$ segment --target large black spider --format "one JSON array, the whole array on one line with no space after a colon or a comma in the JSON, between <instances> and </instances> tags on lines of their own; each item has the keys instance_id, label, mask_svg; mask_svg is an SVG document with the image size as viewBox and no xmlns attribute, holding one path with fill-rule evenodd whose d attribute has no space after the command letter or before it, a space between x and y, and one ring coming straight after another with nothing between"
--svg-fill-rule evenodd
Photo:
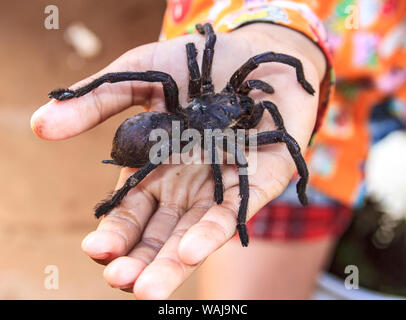
<instances>
[{"instance_id":1,"label":"large black spider","mask_svg":"<svg viewBox=\"0 0 406 320\"><path fill-rule=\"evenodd\" d=\"M297 186L298 197L303 206L307 204L306 189L308 178L308 170L297 142L287 133L281 116L276 105L268 101L254 102L248 95L254 88L270 94L275 91L270 85L260 80L243 80L262 63L275 62L287 64L295 68L298 82L308 93L313 95L315 91L305 79L301 61L289 55L271 52L266 52L252 57L234 73L221 93L214 93L211 77L211 70L216 36L211 25L207 23L203 25L199 24L195 26L199 33L206 36L205 47L203 55L201 75L196 59L197 50L193 42L186 44L187 60L189 72L188 105L186 109L179 105L177 84L169 74L157 71L109 73L76 90L58 89L49 93L49 97L62 100L83 96L104 83L132 81L162 82L166 106L170 113L147 112L136 115L124 121L118 129L115 135L111 154L112 160L106 160L102 162L141 169L127 179L124 185L108 198L96 206L95 215L99 218L118 206L127 193L160 164L149 157L149 151L156 142L149 141L149 133L156 128L166 129L171 138L172 121L179 121L182 131L189 128L197 129L202 135L205 129L233 130L254 128L260 122L265 109L269 112L276 126L276 130L245 136L246 145L255 140L257 146L285 142L294 161L300 176ZM239 172L239 192L241 199L237 221L237 229L243 247L248 245L248 236L246 226L246 217L249 195L248 177L246 173L247 163L242 147L234 143L236 163ZM223 200L223 185L220 164L213 160L211 164L214 178L214 199L219 205ZM216 156L215 144L212 144L212 158ZM163 148L173 143L171 139Z\"/></svg>"}]
</instances>

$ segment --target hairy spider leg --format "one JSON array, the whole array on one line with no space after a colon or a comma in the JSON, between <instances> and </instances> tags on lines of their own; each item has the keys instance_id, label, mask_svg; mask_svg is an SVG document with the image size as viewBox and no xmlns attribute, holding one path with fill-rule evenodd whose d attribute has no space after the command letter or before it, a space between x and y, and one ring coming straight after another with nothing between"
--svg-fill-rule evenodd
<instances>
[{"instance_id":1,"label":"hairy spider leg","mask_svg":"<svg viewBox=\"0 0 406 320\"><path fill-rule=\"evenodd\" d=\"M95 207L95 216L98 218L106 214L119 205L124 197L126 196L128 192L140 182L152 171L158 166L158 164L154 164L150 162L143 167L131 176L130 176L122 187L116 191L114 193L110 198L103 201Z\"/></svg>"},{"instance_id":2,"label":"hairy spider leg","mask_svg":"<svg viewBox=\"0 0 406 320\"><path fill-rule=\"evenodd\" d=\"M75 90L65 89L59 89L51 91L48 95L51 98L59 100L66 100L85 95L96 88L105 83L112 83L126 81L135 81L158 82L162 82L166 106L169 112L177 113L183 108L179 105L178 90L177 85L173 78L167 73L156 71L147 71L145 72L128 72L108 73L94 80L88 84Z\"/></svg>"},{"instance_id":3,"label":"hairy spider leg","mask_svg":"<svg viewBox=\"0 0 406 320\"><path fill-rule=\"evenodd\" d=\"M222 178L221 168L219 164L215 163L211 163L212 168L214 181L215 183L214 198L217 204L221 204L223 201L223 197L224 187L223 183Z\"/></svg>"},{"instance_id":4,"label":"hairy spider leg","mask_svg":"<svg viewBox=\"0 0 406 320\"><path fill-rule=\"evenodd\" d=\"M269 101L260 101L259 103L254 105L252 114L250 118L240 123L241 126L246 129L254 128L260 121L266 108L266 110L270 113L275 124L277 131L271 131L260 133L261 136L267 133L277 132L273 137L272 134L268 140L272 142L257 142L257 145L281 142L286 143L288 149L294 161L299 174L301 178L298 182L297 187L297 191L300 202L304 205L307 205L306 187L308 180L308 172L306 164L300 151L300 148L296 141L287 132L284 126L283 119L276 105ZM249 141L250 140L246 140L246 146ZM271 139L277 139L274 141Z\"/></svg>"},{"instance_id":5,"label":"hairy spider leg","mask_svg":"<svg viewBox=\"0 0 406 320\"><path fill-rule=\"evenodd\" d=\"M114 160L102 160L102 163L105 164L111 164L115 165L120 166L122 165Z\"/></svg>"},{"instance_id":6,"label":"hairy spider leg","mask_svg":"<svg viewBox=\"0 0 406 320\"><path fill-rule=\"evenodd\" d=\"M259 107L263 109L263 110L266 109L270 114L271 115L277 129L278 130L285 130L283 119L276 105L273 103L269 101L261 101L256 105Z\"/></svg>"},{"instance_id":7,"label":"hairy spider leg","mask_svg":"<svg viewBox=\"0 0 406 320\"><path fill-rule=\"evenodd\" d=\"M222 178L221 168L218 160L218 156L216 148L216 140L214 136L212 137L211 150L211 165L213 174L214 182L214 198L217 204L221 204L223 201L224 186Z\"/></svg>"},{"instance_id":8,"label":"hairy spider leg","mask_svg":"<svg viewBox=\"0 0 406 320\"><path fill-rule=\"evenodd\" d=\"M300 60L291 56L283 54L271 52L264 52L266 53L259 54L251 58L238 69L231 77L229 82L234 90L238 90L246 77L262 63L273 62L277 62L289 65L295 68L298 82L300 83L304 90L313 95L315 91L311 85L311 84L307 82L304 75L303 68L302 64Z\"/></svg>"},{"instance_id":9,"label":"hairy spider leg","mask_svg":"<svg viewBox=\"0 0 406 320\"><path fill-rule=\"evenodd\" d=\"M264 92L269 94L273 94L274 93L274 89L272 86L265 82L260 80L247 80L240 86L237 92L240 94L247 95L251 92L250 91L254 89L263 91Z\"/></svg>"},{"instance_id":10,"label":"hairy spider leg","mask_svg":"<svg viewBox=\"0 0 406 320\"><path fill-rule=\"evenodd\" d=\"M211 73L213 59L214 53L214 47L216 40L216 36L211 25L212 24L207 23L202 26L201 24L196 24L196 29L201 35L206 35L205 48L203 53L202 68L202 94L209 93L214 93L214 88L212 84Z\"/></svg>"},{"instance_id":11,"label":"hairy spider leg","mask_svg":"<svg viewBox=\"0 0 406 320\"><path fill-rule=\"evenodd\" d=\"M248 169L247 171L248 164L247 160L244 154L244 150L238 147L238 143L234 143L234 154L236 165L238 169L239 181L239 195L241 199L237 219L237 228L241 243L243 247L248 246L249 240L246 224L246 220L248 205L249 196L249 192Z\"/></svg>"},{"instance_id":12,"label":"hairy spider leg","mask_svg":"<svg viewBox=\"0 0 406 320\"><path fill-rule=\"evenodd\" d=\"M303 205L307 205L306 187L308 180L308 170L304 159L301 153L300 148L295 139L288 134L284 126L283 119L276 105L269 101L261 101L259 104L261 107L266 109L271 115L276 126L277 130L280 130L286 133L286 138L285 142L291 155L294 160L299 174L301 178L298 182L297 187L297 191L300 201Z\"/></svg>"},{"instance_id":13,"label":"hairy spider leg","mask_svg":"<svg viewBox=\"0 0 406 320\"><path fill-rule=\"evenodd\" d=\"M201 94L201 77L199 68L198 64L196 60L197 54L197 50L194 43L187 43L186 46L187 60L189 73L189 77L188 96L189 101L198 96Z\"/></svg>"},{"instance_id":14,"label":"hairy spider leg","mask_svg":"<svg viewBox=\"0 0 406 320\"><path fill-rule=\"evenodd\" d=\"M270 113L272 117L276 127L279 130L285 130L283 121L282 117L279 112L276 105L271 102L267 101L261 101L253 106L250 117L242 119L241 121L237 123L238 128L249 129L254 128L258 125L262 118L264 113L265 109Z\"/></svg>"},{"instance_id":15,"label":"hairy spider leg","mask_svg":"<svg viewBox=\"0 0 406 320\"><path fill-rule=\"evenodd\" d=\"M96 205L95 210L95 216L98 218L106 214L119 205L123 199L131 189L138 185L146 176L160 165L164 159L160 158L161 154L161 151L167 148L168 152L167 155L169 156L171 152L172 140L167 143L163 144L161 148L157 153L146 165L141 168L135 173L128 178L123 186L119 189L109 198ZM160 161L156 159L162 160Z\"/></svg>"},{"instance_id":16,"label":"hairy spider leg","mask_svg":"<svg viewBox=\"0 0 406 320\"><path fill-rule=\"evenodd\" d=\"M248 163L244 153L244 148L240 148L240 147L237 141L230 140L228 137L224 136L223 139L223 150L230 153L233 149L234 153L233 155L238 169L239 181L239 195L241 199L237 219L237 225L236 225L240 240L243 247L248 246L249 238L247 229L246 224L246 219L248 206L249 194L248 167ZM242 141L243 145L245 144L247 146L249 141L246 135L245 141L246 142ZM230 145L232 147L229 149Z\"/></svg>"},{"instance_id":17,"label":"hairy spider leg","mask_svg":"<svg viewBox=\"0 0 406 320\"><path fill-rule=\"evenodd\" d=\"M263 132L253 135L246 136L245 145L254 145L255 140L257 146L284 142L285 143L294 161L299 174L300 178L297 184L297 193L300 201L303 206L307 205L308 201L306 194L306 187L308 180L308 170L304 159L301 153L300 148L298 144L293 137L288 134L285 129L280 130Z\"/></svg>"}]
</instances>

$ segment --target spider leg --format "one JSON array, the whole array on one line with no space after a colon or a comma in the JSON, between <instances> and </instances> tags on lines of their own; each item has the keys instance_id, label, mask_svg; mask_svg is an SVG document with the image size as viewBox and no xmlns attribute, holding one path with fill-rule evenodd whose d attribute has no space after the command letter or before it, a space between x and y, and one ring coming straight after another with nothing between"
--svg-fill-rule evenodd
<instances>
[{"instance_id":1,"label":"spider leg","mask_svg":"<svg viewBox=\"0 0 406 320\"><path fill-rule=\"evenodd\" d=\"M102 160L102 163L107 164L111 164L119 166L120 166L122 165L114 160Z\"/></svg>"},{"instance_id":2,"label":"spider leg","mask_svg":"<svg viewBox=\"0 0 406 320\"><path fill-rule=\"evenodd\" d=\"M197 50L194 44L195 43L190 43L186 44L186 49L188 66L189 74L189 83L188 94L189 100L193 99L194 98L200 94L201 90L201 79L200 72L198 64L196 60L197 52Z\"/></svg>"},{"instance_id":3,"label":"spider leg","mask_svg":"<svg viewBox=\"0 0 406 320\"><path fill-rule=\"evenodd\" d=\"M212 137L211 154L211 165L213 174L214 182L214 198L217 204L221 204L223 201L223 199L224 185L223 185L221 169L218 159L215 141L215 137Z\"/></svg>"},{"instance_id":4,"label":"spider leg","mask_svg":"<svg viewBox=\"0 0 406 320\"><path fill-rule=\"evenodd\" d=\"M254 145L255 140L257 146L284 142L286 145L294 161L299 174L300 178L297 184L297 193L300 201L303 206L307 205L308 201L306 194L306 187L308 180L309 175L306 163L301 153L300 148L298 144L293 137L288 134L284 128L280 130L262 132L255 135L246 136L246 145Z\"/></svg>"},{"instance_id":5,"label":"spider leg","mask_svg":"<svg viewBox=\"0 0 406 320\"><path fill-rule=\"evenodd\" d=\"M297 168L300 178L297 184L297 191L300 201L302 205L306 205L308 201L306 194L306 187L308 180L308 175L309 175L306 163L301 153L300 148L295 139L288 134L284 126L283 119L276 105L269 101L261 101L260 104L267 109L268 112L270 113L277 128L279 130L285 133L284 140Z\"/></svg>"},{"instance_id":6,"label":"spider leg","mask_svg":"<svg viewBox=\"0 0 406 320\"><path fill-rule=\"evenodd\" d=\"M222 177L221 168L219 164L213 163L211 164L212 168L215 185L214 196L214 198L217 204L221 204L223 202L223 198L224 186L222 181Z\"/></svg>"},{"instance_id":7,"label":"spider leg","mask_svg":"<svg viewBox=\"0 0 406 320\"><path fill-rule=\"evenodd\" d=\"M164 148L168 148L170 154L171 146L172 144L171 141L168 143L163 145L154 158L150 159L150 161L139 170L128 178L122 187L114 192L112 196L98 204L95 208L95 216L98 218L106 214L119 205L123 199L131 189L138 185L146 176L160 165L164 159L161 159L161 163L157 158L160 154L160 153Z\"/></svg>"},{"instance_id":8,"label":"spider leg","mask_svg":"<svg viewBox=\"0 0 406 320\"><path fill-rule=\"evenodd\" d=\"M259 106L264 109L264 108L270 113L277 128L277 130L284 130L286 131L284 126L283 119L276 105L273 103L269 101L261 101L260 103L259 101Z\"/></svg>"},{"instance_id":9,"label":"spider leg","mask_svg":"<svg viewBox=\"0 0 406 320\"><path fill-rule=\"evenodd\" d=\"M247 229L246 224L246 219L248 206L249 194L248 167L248 163L246 158L244 154L244 147L233 141L228 137L223 137L223 147L224 151L228 152L235 151L233 155L238 169L239 179L239 195L241 199L237 219L237 229L242 246L244 247L248 246L249 238ZM229 144L232 149L228 149ZM244 145L244 140L242 142ZM247 146L247 141L245 143Z\"/></svg>"},{"instance_id":10,"label":"spider leg","mask_svg":"<svg viewBox=\"0 0 406 320\"><path fill-rule=\"evenodd\" d=\"M251 58L238 69L232 76L229 81L232 87L236 90L240 87L244 80L248 75L251 72L257 68L260 64L270 62L277 62L289 65L295 68L296 72L297 80L308 93L313 95L315 91L309 82L307 82L304 75L303 68L302 64L300 60L291 56L283 54L271 52L264 52L266 53L259 54Z\"/></svg>"},{"instance_id":11,"label":"spider leg","mask_svg":"<svg viewBox=\"0 0 406 320\"><path fill-rule=\"evenodd\" d=\"M246 127L244 128L254 128L259 122L265 109L270 113L277 129L276 131L270 131L257 134L257 145L261 145L282 142L286 143L288 149L296 165L300 178L297 184L297 191L300 201L303 205L307 205L306 187L308 180L308 170L304 159L300 151L300 148L296 141L287 132L284 126L283 119L276 105L269 101L262 101L254 106L254 110L250 119L245 123ZM246 140L246 145L252 137L248 136Z\"/></svg>"},{"instance_id":12,"label":"spider leg","mask_svg":"<svg viewBox=\"0 0 406 320\"><path fill-rule=\"evenodd\" d=\"M239 179L239 193L241 200L238 213L237 222L237 228L241 243L243 247L248 246L249 240L246 224L246 219L248 206L249 194L248 169L247 171L248 164L247 160L244 154L244 151L239 148L237 144L235 144L235 154L236 164L238 169Z\"/></svg>"},{"instance_id":13,"label":"spider leg","mask_svg":"<svg viewBox=\"0 0 406 320\"><path fill-rule=\"evenodd\" d=\"M214 53L214 47L216 40L216 36L211 25L207 23L202 26L201 24L196 24L196 30L201 34L206 36L205 48L203 53L202 68L202 89L203 93L213 93L214 89L212 83L211 75L211 71Z\"/></svg>"},{"instance_id":14,"label":"spider leg","mask_svg":"<svg viewBox=\"0 0 406 320\"><path fill-rule=\"evenodd\" d=\"M260 80L246 80L238 89L237 93L248 95L251 90L255 89L260 90L264 92L269 94L273 94L274 93L274 89L272 86L265 82Z\"/></svg>"},{"instance_id":15,"label":"spider leg","mask_svg":"<svg viewBox=\"0 0 406 320\"><path fill-rule=\"evenodd\" d=\"M270 113L276 126L278 130L284 130L284 126L282 117L279 112L276 105L271 102L267 101L260 101L259 103L254 105L250 117L238 123L238 126L243 128L248 129L256 127L262 118L265 109Z\"/></svg>"},{"instance_id":16,"label":"spider leg","mask_svg":"<svg viewBox=\"0 0 406 320\"><path fill-rule=\"evenodd\" d=\"M119 190L115 191L111 198L105 200L98 204L95 208L95 216L98 218L106 214L119 205L123 199L131 189L137 185L152 171L158 166L158 164L154 164L150 162L128 178L124 185Z\"/></svg>"},{"instance_id":17,"label":"spider leg","mask_svg":"<svg viewBox=\"0 0 406 320\"><path fill-rule=\"evenodd\" d=\"M88 84L75 90L65 89L59 89L52 91L47 95L50 97L59 100L66 100L85 95L101 85L105 83L112 83L126 81L135 81L158 82L162 82L166 106L169 112L175 113L181 109L178 98L178 88L176 83L170 75L166 73L157 71L147 71L145 72L128 72L108 73L94 80Z\"/></svg>"}]
</instances>

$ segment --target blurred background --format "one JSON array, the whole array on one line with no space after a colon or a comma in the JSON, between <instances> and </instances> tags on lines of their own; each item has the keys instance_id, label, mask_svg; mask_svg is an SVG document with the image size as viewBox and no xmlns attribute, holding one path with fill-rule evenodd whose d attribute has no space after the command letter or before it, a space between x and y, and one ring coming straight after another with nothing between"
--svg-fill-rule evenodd
<instances>
[{"instance_id":1,"label":"blurred background","mask_svg":"<svg viewBox=\"0 0 406 320\"><path fill-rule=\"evenodd\" d=\"M165 7L165 1L133 0L106 0L34 1L8 1L0 0L0 138L0 177L3 182L0 187L0 299L74 299L132 299L132 295L109 287L102 277L103 267L96 264L83 254L80 248L81 241L86 234L97 226L97 221L91 212L96 200L103 198L114 185L118 174L118 168L102 165L100 161L109 155L113 136L116 129L124 119L135 113L134 109L124 112L92 130L74 138L57 142L42 141L33 134L30 128L30 117L37 108L48 101L47 93L54 88L67 86L96 72L126 51L136 46L157 40ZM59 30L47 30L44 26L44 20L49 14L44 13L45 7L52 4L59 8ZM59 268L59 290L47 290L44 285L46 276L45 267L53 264ZM193 277L172 297L180 299L195 297ZM78 38L89 44L82 51L69 44L69 37ZM88 37L88 29L97 39Z\"/></svg>"},{"instance_id":2,"label":"blurred background","mask_svg":"<svg viewBox=\"0 0 406 320\"><path fill-rule=\"evenodd\" d=\"M48 101L47 94L51 89L68 86L98 71L129 49L158 39L165 4L165 0L123 0L119 2L112 0L29 1L25 0L8 1L0 0L0 151L0 176L2 180L0 187L0 299L134 299L131 294L109 288L102 276L103 267L90 260L79 248L83 237L98 225L92 213L95 202L103 198L116 182L119 170L113 166L103 166L99 160L108 158L114 133L122 121L137 112L136 108L131 108L78 137L56 142L42 141L33 134L30 128L30 117L37 108ZM330 298L350 298L348 290L341 295L346 266L355 265L359 267L361 287L383 293L406 295L406 254L406 203L404 195L406 171L404 166L406 135L380 153L385 158L375 157L370 172L378 173L371 178L376 186L393 194L401 190L402 208L392 208L394 202L390 196L384 205L369 201L355 213L354 220L338 245L328 271L340 280L335 282L321 278L321 291L330 292ZM172 299L197 299L197 272L173 295ZM48 15L43 11L50 3L59 9L59 30L47 30L43 22ZM47 290L44 282L48 275L48 266L56 266L59 271L59 290ZM394 159L401 164L398 169L390 161ZM398 184L392 182L400 177L402 181ZM401 212L394 216L391 212Z\"/></svg>"}]
</instances>

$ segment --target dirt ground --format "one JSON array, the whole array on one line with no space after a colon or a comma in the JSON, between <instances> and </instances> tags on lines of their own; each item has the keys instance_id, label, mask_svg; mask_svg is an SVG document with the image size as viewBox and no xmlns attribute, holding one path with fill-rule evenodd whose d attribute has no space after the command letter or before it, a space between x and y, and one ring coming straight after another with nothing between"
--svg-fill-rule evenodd
<instances>
[{"instance_id":1,"label":"dirt ground","mask_svg":"<svg viewBox=\"0 0 406 320\"><path fill-rule=\"evenodd\" d=\"M119 124L135 110L128 110L85 134L65 141L53 142L42 141L30 131L30 115L40 106L48 101L47 92L56 87L65 87L97 71L130 48L156 40L159 34L165 1L135 0L94 0L46 1L0 0L0 151L0 176L2 180L0 187L0 299L132 299L132 295L110 288L102 278L103 267L94 263L80 250L80 244L84 236L98 224L92 213L93 205L114 186L118 172L116 168L104 166L99 161L109 155L112 137ZM100 38L103 48L100 55L90 60L82 60L64 40L63 34L69 24L76 21L82 22ZM51 3L59 8L60 30L48 30L44 27L45 7ZM47 275L44 271L48 265L56 265L59 271L59 290L47 290L44 284ZM196 281L193 277L171 297L181 299L193 299L196 295Z\"/></svg>"}]
</instances>

